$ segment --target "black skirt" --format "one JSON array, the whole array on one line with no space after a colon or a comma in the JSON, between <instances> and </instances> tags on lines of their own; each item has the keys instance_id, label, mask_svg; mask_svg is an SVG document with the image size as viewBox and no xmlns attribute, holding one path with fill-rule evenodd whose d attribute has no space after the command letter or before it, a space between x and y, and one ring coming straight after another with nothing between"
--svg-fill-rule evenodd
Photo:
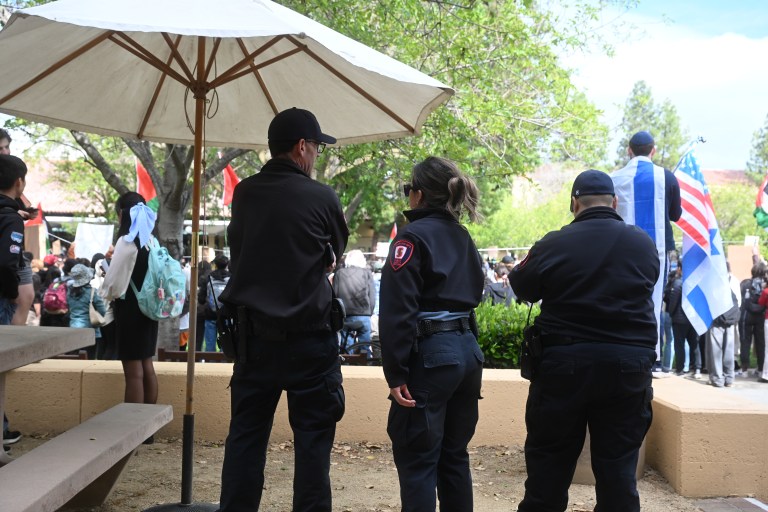
<instances>
[{"instance_id":1,"label":"black skirt","mask_svg":"<svg viewBox=\"0 0 768 512\"><path fill-rule=\"evenodd\" d=\"M129 285L124 299L115 299L114 304L115 326L115 335L119 360L123 361L130 360L140 360L154 357L156 351L158 334L158 322L147 317L141 312L135 295L131 286ZM148 268L148 251L145 247L138 251L136 263L130 279L136 286L140 290Z\"/></svg>"}]
</instances>

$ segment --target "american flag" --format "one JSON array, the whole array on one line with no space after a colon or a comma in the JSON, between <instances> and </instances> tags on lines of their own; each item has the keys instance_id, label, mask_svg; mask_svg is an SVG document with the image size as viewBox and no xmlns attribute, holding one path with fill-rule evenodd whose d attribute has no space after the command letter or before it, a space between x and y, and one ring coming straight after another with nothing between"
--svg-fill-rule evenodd
<instances>
[{"instance_id":1,"label":"american flag","mask_svg":"<svg viewBox=\"0 0 768 512\"><path fill-rule=\"evenodd\" d=\"M695 155L695 147L703 140L699 139L690 143L684 154L673 171L679 183L681 192L682 214L676 224L683 232L683 295L682 308L698 335L704 334L710 327L714 319L733 307L722 240L717 223L710 195Z\"/></svg>"}]
</instances>

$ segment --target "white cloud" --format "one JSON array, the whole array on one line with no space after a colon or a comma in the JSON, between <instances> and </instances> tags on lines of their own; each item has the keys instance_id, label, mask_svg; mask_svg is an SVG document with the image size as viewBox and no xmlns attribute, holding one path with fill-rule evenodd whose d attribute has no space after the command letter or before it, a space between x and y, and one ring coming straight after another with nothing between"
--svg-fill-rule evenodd
<instances>
[{"instance_id":1,"label":"white cloud","mask_svg":"<svg viewBox=\"0 0 768 512\"><path fill-rule=\"evenodd\" d=\"M709 37L676 25L661 25L646 18L634 17L630 21L641 27L646 34L630 32L625 39L615 44L615 57L595 55L570 56L566 64L576 70L574 81L605 113L604 121L614 129L621 121L621 108L637 81L644 80L650 86L655 100L660 103L667 98L676 106L682 122L691 136L702 135L707 141L698 152L703 168L743 169L749 157L753 132L763 126L768 109L768 66L763 56L768 55L768 38L752 39L734 33ZM609 149L614 150L622 133L611 133L615 136Z\"/></svg>"}]
</instances>

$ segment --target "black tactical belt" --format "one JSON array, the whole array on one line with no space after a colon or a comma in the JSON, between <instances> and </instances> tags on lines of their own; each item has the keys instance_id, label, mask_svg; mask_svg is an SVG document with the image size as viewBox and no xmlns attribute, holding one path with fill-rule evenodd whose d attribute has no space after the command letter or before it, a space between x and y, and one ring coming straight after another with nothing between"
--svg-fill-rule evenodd
<instances>
[{"instance_id":1,"label":"black tactical belt","mask_svg":"<svg viewBox=\"0 0 768 512\"><path fill-rule=\"evenodd\" d=\"M417 326L417 337L423 338L439 332L460 331L470 331L470 323L469 318L463 317L458 319L441 321L442 320L419 320Z\"/></svg>"},{"instance_id":2,"label":"black tactical belt","mask_svg":"<svg viewBox=\"0 0 768 512\"><path fill-rule=\"evenodd\" d=\"M582 342L582 340L575 339L569 336L560 335L554 334L541 334L540 338L542 343L543 347L551 346L570 345Z\"/></svg>"}]
</instances>

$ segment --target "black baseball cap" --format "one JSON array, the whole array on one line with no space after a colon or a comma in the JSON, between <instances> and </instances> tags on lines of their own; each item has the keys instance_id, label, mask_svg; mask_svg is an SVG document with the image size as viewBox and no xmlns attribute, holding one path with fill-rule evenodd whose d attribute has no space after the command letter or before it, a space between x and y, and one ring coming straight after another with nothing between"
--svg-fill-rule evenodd
<instances>
[{"instance_id":1,"label":"black baseball cap","mask_svg":"<svg viewBox=\"0 0 768 512\"><path fill-rule=\"evenodd\" d=\"M571 194L572 197L577 198L589 195L610 195L615 196L614 184L610 176L604 172L598 170L590 169L579 174L574 181Z\"/></svg>"},{"instance_id":2,"label":"black baseball cap","mask_svg":"<svg viewBox=\"0 0 768 512\"><path fill-rule=\"evenodd\" d=\"M338 141L332 136L322 133L320 126L314 114L306 110L294 107L278 113L269 125L268 134L269 141L289 142L303 139L330 144L334 144Z\"/></svg>"}]
</instances>

